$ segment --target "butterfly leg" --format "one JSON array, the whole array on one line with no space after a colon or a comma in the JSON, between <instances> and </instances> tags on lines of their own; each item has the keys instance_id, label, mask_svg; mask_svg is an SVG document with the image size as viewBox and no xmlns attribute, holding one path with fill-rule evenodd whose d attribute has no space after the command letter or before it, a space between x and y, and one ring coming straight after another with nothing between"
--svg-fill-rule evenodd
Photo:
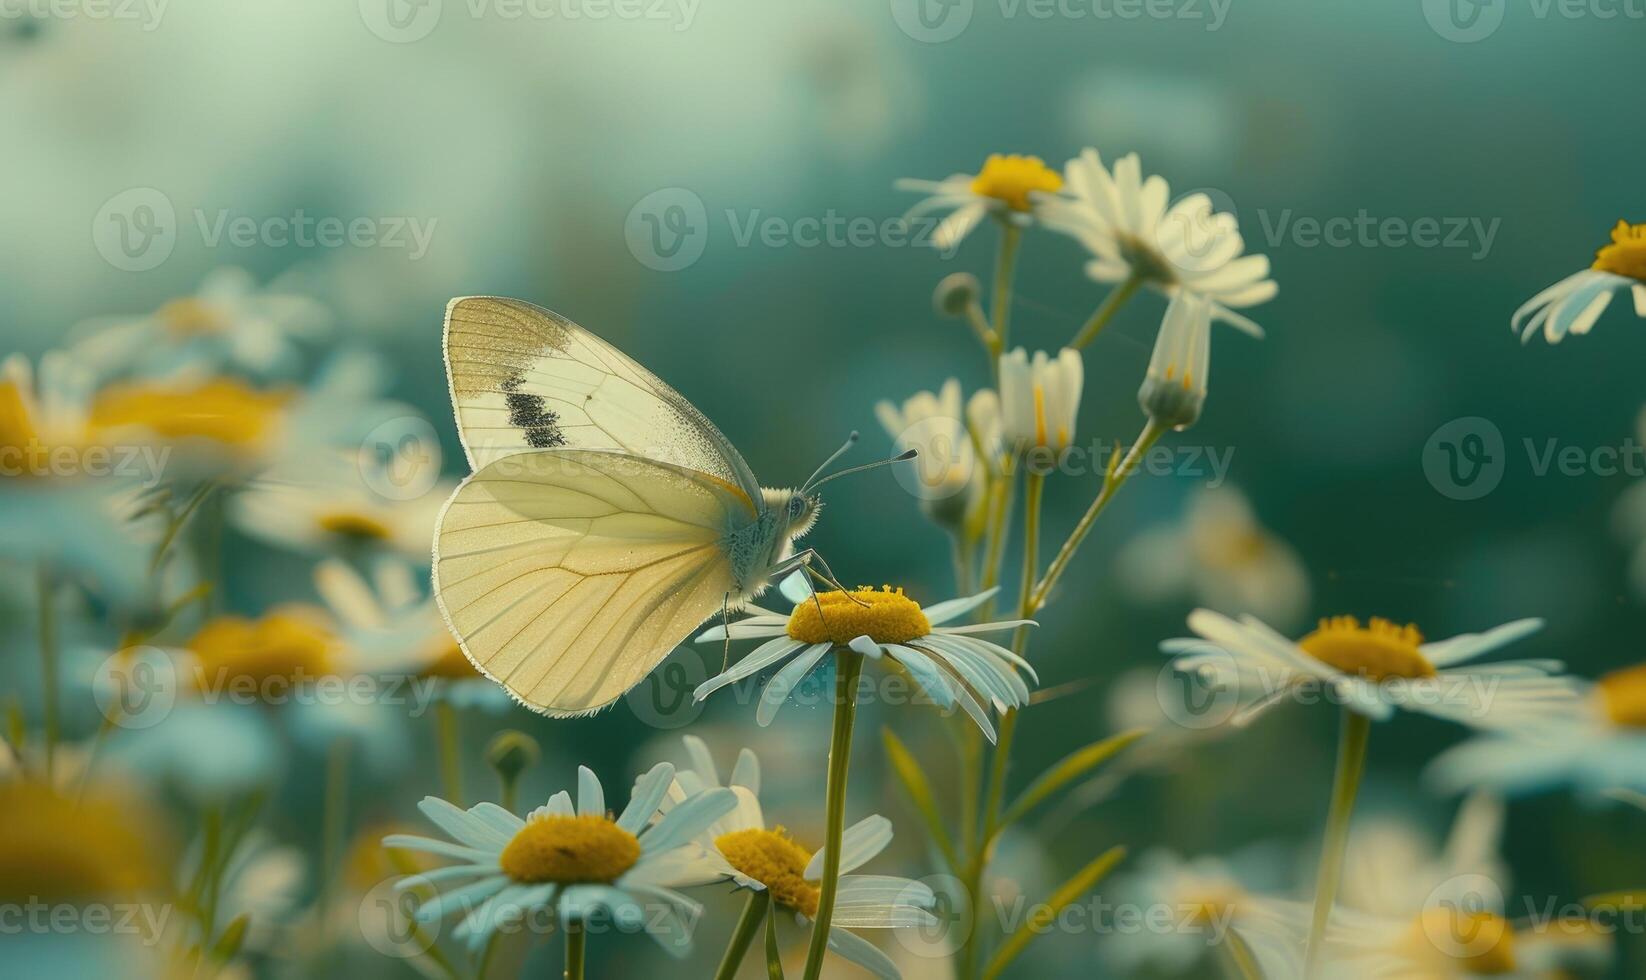
<instances>
[{"instance_id":1,"label":"butterfly leg","mask_svg":"<svg viewBox=\"0 0 1646 980\"><path fill-rule=\"evenodd\" d=\"M722 674L729 668L730 637L729 632L729 604L730 594L729 590L723 597L723 618L722 623L725 637L723 652Z\"/></svg>"}]
</instances>

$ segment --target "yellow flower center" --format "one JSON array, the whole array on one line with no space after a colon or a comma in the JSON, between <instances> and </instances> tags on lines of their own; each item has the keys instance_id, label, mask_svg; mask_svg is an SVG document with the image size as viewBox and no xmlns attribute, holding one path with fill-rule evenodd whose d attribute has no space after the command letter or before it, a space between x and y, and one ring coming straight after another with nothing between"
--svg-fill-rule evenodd
<instances>
[{"instance_id":1,"label":"yellow flower center","mask_svg":"<svg viewBox=\"0 0 1646 980\"><path fill-rule=\"evenodd\" d=\"M973 193L1003 201L1014 210L1024 212L1031 210L1030 191L1057 192L1063 185L1062 178L1054 169L1048 168L1040 158L1033 156L992 154L987 159L982 169L972 180L970 188Z\"/></svg>"},{"instance_id":2,"label":"yellow flower center","mask_svg":"<svg viewBox=\"0 0 1646 980\"><path fill-rule=\"evenodd\" d=\"M165 882L156 824L149 812L134 801L92 798L73 801L36 782L22 779L0 784L0 902L66 901L124 896Z\"/></svg>"},{"instance_id":3,"label":"yellow flower center","mask_svg":"<svg viewBox=\"0 0 1646 980\"><path fill-rule=\"evenodd\" d=\"M360 541L380 541L389 538L392 532L384 523L369 515L357 512L339 512L323 513L317 520L322 531L345 538Z\"/></svg>"},{"instance_id":4,"label":"yellow flower center","mask_svg":"<svg viewBox=\"0 0 1646 980\"><path fill-rule=\"evenodd\" d=\"M501 852L500 865L509 878L522 883L612 883L638 861L641 851L638 838L603 815L588 814L575 816L551 815L532 818L518 831Z\"/></svg>"},{"instance_id":5,"label":"yellow flower center","mask_svg":"<svg viewBox=\"0 0 1646 980\"><path fill-rule=\"evenodd\" d=\"M797 606L789 618L786 629L790 638L806 643L831 643L843 645L860 636L866 636L878 643L906 643L931 633L931 626L918 603L906 597L901 590L884 585L880 591L864 586L849 593L835 591L816 594L816 601L808 600Z\"/></svg>"},{"instance_id":6,"label":"yellow flower center","mask_svg":"<svg viewBox=\"0 0 1646 980\"><path fill-rule=\"evenodd\" d=\"M1414 678L1433 677L1436 671L1419 650L1424 638L1414 625L1399 626L1390 621L1373 617L1365 628L1352 615L1320 620L1318 629L1299 641L1299 646L1310 655L1342 672L1380 681L1391 677Z\"/></svg>"},{"instance_id":7,"label":"yellow flower center","mask_svg":"<svg viewBox=\"0 0 1646 980\"><path fill-rule=\"evenodd\" d=\"M234 682L244 677L261 686L265 681L276 678L289 681L304 676L312 679L330 674L335 641L331 632L313 611L297 607L272 611L258 621L236 616L223 616L206 623L186 645L201 661L203 683Z\"/></svg>"},{"instance_id":8,"label":"yellow flower center","mask_svg":"<svg viewBox=\"0 0 1646 980\"><path fill-rule=\"evenodd\" d=\"M422 676L451 679L468 679L482 676L468 659L456 641L447 634L437 650L429 659L422 671Z\"/></svg>"},{"instance_id":9,"label":"yellow flower center","mask_svg":"<svg viewBox=\"0 0 1646 980\"><path fill-rule=\"evenodd\" d=\"M1418 960L1447 967L1444 971L1480 975L1496 975L1512 973L1516 968L1513 928L1503 917L1487 912L1472 912L1437 906L1423 912L1415 926L1410 942Z\"/></svg>"},{"instance_id":10,"label":"yellow flower center","mask_svg":"<svg viewBox=\"0 0 1646 980\"><path fill-rule=\"evenodd\" d=\"M171 300L163 304L156 313L156 318L167 332L177 338L184 338L214 334L222 331L226 325L226 319L215 305L193 297L184 297Z\"/></svg>"},{"instance_id":11,"label":"yellow flower center","mask_svg":"<svg viewBox=\"0 0 1646 980\"><path fill-rule=\"evenodd\" d=\"M99 394L91 408L91 424L96 429L142 428L168 439L202 438L232 446L249 446L262 440L272 428L289 397L286 393L257 391L234 379L218 378L191 389L177 389L148 384L139 384L113 387Z\"/></svg>"},{"instance_id":12,"label":"yellow flower center","mask_svg":"<svg viewBox=\"0 0 1646 980\"><path fill-rule=\"evenodd\" d=\"M820 888L805 879L804 872L813 855L791 839L782 826L770 830L754 828L731 832L716 838L715 845L721 854L738 872L764 885L775 902L809 917L815 917L820 900Z\"/></svg>"},{"instance_id":13,"label":"yellow flower center","mask_svg":"<svg viewBox=\"0 0 1646 980\"><path fill-rule=\"evenodd\" d=\"M1641 281L1646 281L1646 224L1631 224L1620 220L1611 232L1612 242L1598 250L1593 269L1628 277Z\"/></svg>"},{"instance_id":14,"label":"yellow flower center","mask_svg":"<svg viewBox=\"0 0 1646 980\"><path fill-rule=\"evenodd\" d=\"M1600 699L1608 717L1617 725L1634 728L1646 728L1646 663L1604 675L1597 683Z\"/></svg>"}]
</instances>

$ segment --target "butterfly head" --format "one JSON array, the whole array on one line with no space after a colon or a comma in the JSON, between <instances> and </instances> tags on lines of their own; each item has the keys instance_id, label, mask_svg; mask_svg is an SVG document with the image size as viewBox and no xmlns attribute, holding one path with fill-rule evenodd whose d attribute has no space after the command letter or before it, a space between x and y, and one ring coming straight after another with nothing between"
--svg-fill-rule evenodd
<instances>
[{"instance_id":1,"label":"butterfly head","mask_svg":"<svg viewBox=\"0 0 1646 980\"><path fill-rule=\"evenodd\" d=\"M787 526L787 536L791 538L798 537L806 533L816 522L821 505L821 497L814 492L796 491L788 499L784 507Z\"/></svg>"}]
</instances>

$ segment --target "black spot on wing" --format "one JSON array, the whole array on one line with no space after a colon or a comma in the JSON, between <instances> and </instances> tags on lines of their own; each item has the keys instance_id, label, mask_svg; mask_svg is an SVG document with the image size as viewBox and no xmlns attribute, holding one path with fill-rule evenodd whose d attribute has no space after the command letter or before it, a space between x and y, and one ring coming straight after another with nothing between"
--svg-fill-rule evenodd
<instances>
[{"instance_id":1,"label":"black spot on wing","mask_svg":"<svg viewBox=\"0 0 1646 980\"><path fill-rule=\"evenodd\" d=\"M558 425L559 415L546 407L543 397L519 391L522 381L521 377L512 377L499 384L509 411L510 424L522 430L528 444L534 448L551 448L565 446L566 440Z\"/></svg>"}]
</instances>

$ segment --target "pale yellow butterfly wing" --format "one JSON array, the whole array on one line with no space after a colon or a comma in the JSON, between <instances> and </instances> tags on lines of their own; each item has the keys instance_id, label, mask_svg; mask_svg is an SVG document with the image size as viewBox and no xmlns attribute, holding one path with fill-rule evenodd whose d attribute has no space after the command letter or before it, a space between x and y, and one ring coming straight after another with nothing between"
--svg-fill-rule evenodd
<instances>
[{"instance_id":1,"label":"pale yellow butterfly wing","mask_svg":"<svg viewBox=\"0 0 1646 980\"><path fill-rule=\"evenodd\" d=\"M478 471L497 458L517 452L554 448L618 450L705 473L740 488L758 508L759 486L745 461L719 430L678 392L614 347L562 316L520 300L496 297L465 297L452 300L447 309L444 336L448 378L462 441L472 469Z\"/></svg>"},{"instance_id":2,"label":"pale yellow butterfly wing","mask_svg":"<svg viewBox=\"0 0 1646 980\"><path fill-rule=\"evenodd\" d=\"M588 713L611 703L642 679L734 592L732 569L721 540L729 528L748 524L756 515L742 491L713 475L620 453L558 449L522 453L497 459L464 481L443 510L436 532L433 574L439 607L472 663L529 707L555 716Z\"/></svg>"}]
</instances>

